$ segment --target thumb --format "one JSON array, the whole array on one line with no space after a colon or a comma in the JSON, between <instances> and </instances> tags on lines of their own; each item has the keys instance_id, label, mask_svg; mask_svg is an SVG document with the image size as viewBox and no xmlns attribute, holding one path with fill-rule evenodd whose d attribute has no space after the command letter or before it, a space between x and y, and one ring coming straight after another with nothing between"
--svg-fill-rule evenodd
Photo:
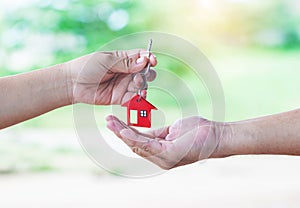
<instances>
[{"instance_id":1,"label":"thumb","mask_svg":"<svg viewBox=\"0 0 300 208\"><path fill-rule=\"evenodd\" d=\"M119 53L111 54L114 56L112 61L112 65L110 69L112 72L117 73L135 73L140 71L144 69L147 64L149 60L146 56L140 56L140 53L131 54L127 54L129 53L123 51L123 53L121 52L117 52Z\"/></svg>"},{"instance_id":2,"label":"thumb","mask_svg":"<svg viewBox=\"0 0 300 208\"><path fill-rule=\"evenodd\" d=\"M140 71L144 69L146 66L148 62L148 58L147 58L143 56L143 57L138 58L135 63L136 64L134 64L130 67L128 71L130 72L128 73L135 73Z\"/></svg>"}]
</instances>

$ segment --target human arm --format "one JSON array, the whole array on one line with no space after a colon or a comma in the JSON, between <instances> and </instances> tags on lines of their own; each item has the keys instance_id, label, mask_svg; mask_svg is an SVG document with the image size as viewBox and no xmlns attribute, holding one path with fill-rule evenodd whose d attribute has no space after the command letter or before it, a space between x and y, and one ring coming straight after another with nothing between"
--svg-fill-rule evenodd
<instances>
[{"instance_id":1,"label":"human arm","mask_svg":"<svg viewBox=\"0 0 300 208\"><path fill-rule=\"evenodd\" d=\"M145 133L141 133L128 126L113 116L107 117L107 126L131 148L134 152L156 164L162 168L167 169L189 164L201 160L209 158L221 158L236 155L259 154L290 155L300 155L300 109L284 113L243 121L226 123L209 121L198 116L178 120L173 124L164 128L150 131Z\"/></svg>"},{"instance_id":2,"label":"human arm","mask_svg":"<svg viewBox=\"0 0 300 208\"><path fill-rule=\"evenodd\" d=\"M296 109L296 110L268 116L238 122L228 123L226 130L227 134L226 139L222 142L223 148L223 154L226 155L264 154L285 155L300 155L300 109Z\"/></svg>"},{"instance_id":3,"label":"human arm","mask_svg":"<svg viewBox=\"0 0 300 208\"><path fill-rule=\"evenodd\" d=\"M0 78L0 129L10 126L29 119L50 111L57 108L75 103L84 103L100 105L121 104L130 98L136 93L132 81L132 74L142 70L150 60L152 66L156 66L156 59L152 53L149 60L147 53L143 50L135 50L127 51L96 52L59 65L18 75ZM152 81L155 77L155 71L151 69L147 81ZM141 95L146 96L146 91L144 90ZM140 79L136 82L140 83Z\"/></svg>"},{"instance_id":4,"label":"human arm","mask_svg":"<svg viewBox=\"0 0 300 208\"><path fill-rule=\"evenodd\" d=\"M57 108L68 105L71 103L69 95L70 94L66 74L62 69L60 65L55 66L27 73L8 77L4 77L0 79L0 95L1 99L0 104L0 129L13 125L37 116Z\"/></svg>"}]
</instances>

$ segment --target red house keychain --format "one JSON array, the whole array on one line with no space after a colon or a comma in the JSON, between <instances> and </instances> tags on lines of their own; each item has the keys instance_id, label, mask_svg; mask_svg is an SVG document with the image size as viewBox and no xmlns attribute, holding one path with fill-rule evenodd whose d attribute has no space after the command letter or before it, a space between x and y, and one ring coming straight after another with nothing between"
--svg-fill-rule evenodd
<instances>
[{"instance_id":1,"label":"red house keychain","mask_svg":"<svg viewBox=\"0 0 300 208\"><path fill-rule=\"evenodd\" d=\"M133 126L146 127L150 128L151 126L151 110L158 109L142 97L139 96L141 95L137 95L122 105L127 107L127 121L128 125Z\"/></svg>"},{"instance_id":2,"label":"red house keychain","mask_svg":"<svg viewBox=\"0 0 300 208\"><path fill-rule=\"evenodd\" d=\"M150 63L149 61L146 68L142 70L139 74L143 77L144 86L141 88L134 87L137 89L137 95L136 95L128 101L121 105L127 107L127 124L131 126L145 127L150 128L151 126L151 110L156 110L157 108L141 96L141 91L146 88L147 85L146 80L146 74L149 73L150 67ZM150 59L150 52L152 45L152 39L150 39L148 49L149 57Z\"/></svg>"}]
</instances>

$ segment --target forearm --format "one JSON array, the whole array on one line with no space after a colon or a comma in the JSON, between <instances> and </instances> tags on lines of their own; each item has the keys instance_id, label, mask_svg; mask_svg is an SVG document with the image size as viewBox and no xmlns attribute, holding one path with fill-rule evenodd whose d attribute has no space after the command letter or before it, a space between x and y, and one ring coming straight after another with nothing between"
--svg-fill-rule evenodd
<instances>
[{"instance_id":1,"label":"forearm","mask_svg":"<svg viewBox=\"0 0 300 208\"><path fill-rule=\"evenodd\" d=\"M245 121L230 123L226 124L224 134L224 138L220 145L222 146L224 156L234 155L257 154L267 154L290 155L300 155L300 109L279 114Z\"/></svg>"},{"instance_id":2,"label":"forearm","mask_svg":"<svg viewBox=\"0 0 300 208\"><path fill-rule=\"evenodd\" d=\"M67 73L61 68L61 65L55 66L18 75L9 77L0 78L0 95L1 99L0 106L0 129L10 126L29 119L50 111L57 108L71 104L70 94L69 90L71 89L68 85Z\"/></svg>"}]
</instances>

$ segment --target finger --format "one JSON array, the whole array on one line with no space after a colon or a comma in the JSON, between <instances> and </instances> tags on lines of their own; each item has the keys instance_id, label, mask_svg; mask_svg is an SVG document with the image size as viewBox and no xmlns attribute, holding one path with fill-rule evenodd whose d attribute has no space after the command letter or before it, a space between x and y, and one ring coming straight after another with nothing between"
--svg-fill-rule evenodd
<instances>
[{"instance_id":1,"label":"finger","mask_svg":"<svg viewBox=\"0 0 300 208\"><path fill-rule=\"evenodd\" d=\"M173 123L170 127L169 131L169 135L166 138L166 140L170 141L175 139L186 133L192 129L196 127L198 127L204 124L204 122L208 122L205 120L198 116L191 116L193 117L182 118L184 119L179 119Z\"/></svg>"},{"instance_id":2,"label":"finger","mask_svg":"<svg viewBox=\"0 0 300 208\"><path fill-rule=\"evenodd\" d=\"M125 103L130 100L130 99L136 95L136 92L134 91L128 91L130 92L126 92L123 97L121 103L121 104Z\"/></svg>"},{"instance_id":3,"label":"finger","mask_svg":"<svg viewBox=\"0 0 300 208\"><path fill-rule=\"evenodd\" d=\"M131 127L130 127L123 122L118 119L118 118L111 116L111 118L107 118L107 128L111 130L116 136L122 139L122 135L120 133L122 130L127 129L128 129L136 133L140 133L137 130ZM129 143L124 140L124 142L128 145ZM148 135L143 135L146 136Z\"/></svg>"},{"instance_id":4,"label":"finger","mask_svg":"<svg viewBox=\"0 0 300 208\"><path fill-rule=\"evenodd\" d=\"M128 86L128 90L123 96L121 103L122 104L126 102L132 98L136 95L137 95L138 91L134 85L133 82L130 82ZM147 95L147 90L145 89L141 91L141 95L145 100ZM148 86L149 85L146 85L146 89Z\"/></svg>"},{"instance_id":5,"label":"finger","mask_svg":"<svg viewBox=\"0 0 300 208\"><path fill-rule=\"evenodd\" d=\"M144 56L141 57L140 54L139 50L133 52L131 51L116 51L109 53L111 54L107 60L108 64L104 64L109 66L108 68L110 72L117 73L127 73L125 74L134 73L140 71L145 68L145 67L148 62L148 58Z\"/></svg>"},{"instance_id":6,"label":"finger","mask_svg":"<svg viewBox=\"0 0 300 208\"><path fill-rule=\"evenodd\" d=\"M118 127L122 128L120 129L116 129L119 131L120 131L124 128L131 128L118 118L117 117L113 115L110 115L106 117L106 121L109 122L114 122L115 128ZM115 126L118 125L120 126Z\"/></svg>"},{"instance_id":7,"label":"finger","mask_svg":"<svg viewBox=\"0 0 300 208\"><path fill-rule=\"evenodd\" d=\"M143 157L150 157L154 155L149 151L148 141L145 137L143 140L143 137L139 138L138 139L137 135L132 129L124 127L121 123L113 119L107 122L107 126L110 130L114 132L116 136L120 138L126 145L130 147L133 152ZM135 147L137 140L140 140L138 141L139 145ZM126 132L129 131L131 132Z\"/></svg>"},{"instance_id":8,"label":"finger","mask_svg":"<svg viewBox=\"0 0 300 208\"><path fill-rule=\"evenodd\" d=\"M148 138L142 135L137 132L135 132L131 129L124 129L120 131L121 138L129 147L134 148L139 152L135 152L141 156L146 157L148 157L153 156L160 153L162 150L162 145L157 140L151 139Z\"/></svg>"},{"instance_id":9,"label":"finger","mask_svg":"<svg viewBox=\"0 0 300 208\"><path fill-rule=\"evenodd\" d=\"M131 82L131 76L119 75L117 81L114 82L113 91L111 94L111 104L118 104L122 103L123 98L129 87L130 82Z\"/></svg>"},{"instance_id":10,"label":"finger","mask_svg":"<svg viewBox=\"0 0 300 208\"><path fill-rule=\"evenodd\" d=\"M106 118L108 122L108 127L113 130L120 139L131 148L133 152L146 159L152 162L160 167L164 169L168 169L171 167L169 164L173 165L178 161L172 162L174 158L171 158L167 151L166 153L167 145L167 141L165 146L163 142L149 138L149 135L144 134L139 132L134 129L127 126L121 121L116 117L111 115ZM163 132L167 132L166 128L162 128L155 131L159 136ZM112 121L116 122L114 128L109 127L109 122L114 122ZM122 124L119 127L118 124Z\"/></svg>"},{"instance_id":11,"label":"finger","mask_svg":"<svg viewBox=\"0 0 300 208\"><path fill-rule=\"evenodd\" d=\"M134 85L133 81L129 81L128 88L127 87L127 92L124 93L122 97L121 104L122 104L128 101L137 94L137 90Z\"/></svg>"},{"instance_id":12,"label":"finger","mask_svg":"<svg viewBox=\"0 0 300 208\"><path fill-rule=\"evenodd\" d=\"M150 72L146 74L146 77L147 81L152 82L156 77L156 69L155 71L152 67L149 71Z\"/></svg>"},{"instance_id":13,"label":"finger","mask_svg":"<svg viewBox=\"0 0 300 208\"><path fill-rule=\"evenodd\" d=\"M145 134L141 132L140 132L134 128L129 126L122 121L118 118L112 115L110 115L106 117L107 122L112 121L110 122L114 122L115 128L117 128L116 130L120 132L123 129L131 129L131 130L144 136L150 138L154 138L150 135Z\"/></svg>"},{"instance_id":14,"label":"finger","mask_svg":"<svg viewBox=\"0 0 300 208\"><path fill-rule=\"evenodd\" d=\"M131 92L136 92L136 89L135 89L133 81L130 81L128 85L128 89L127 90Z\"/></svg>"},{"instance_id":15,"label":"finger","mask_svg":"<svg viewBox=\"0 0 300 208\"><path fill-rule=\"evenodd\" d=\"M123 56L125 56L126 55L134 58L137 59L141 57L144 57L148 59L149 58L151 65L151 66L155 66L157 63L157 59L155 55L151 52L150 53L150 57L149 55L149 51L148 51L144 49L131 49L131 50L115 51L119 53L120 54L116 56L120 56L118 57Z\"/></svg>"},{"instance_id":16,"label":"finger","mask_svg":"<svg viewBox=\"0 0 300 208\"><path fill-rule=\"evenodd\" d=\"M127 68L127 72L133 74L131 73L136 73L144 69L146 66L148 62L148 58L146 57L142 57L138 58L135 62L130 62L130 65L127 67L125 66L124 68L126 69ZM127 62L125 58L124 61L125 59L124 63L129 62L128 60Z\"/></svg>"},{"instance_id":17,"label":"finger","mask_svg":"<svg viewBox=\"0 0 300 208\"><path fill-rule=\"evenodd\" d=\"M126 144L131 148L133 152L143 157L149 157L153 156L153 153L151 149L151 143L152 141L143 135L139 135L139 132L129 127L113 116L109 116L106 118L107 122L107 126L110 130L114 132L116 136L117 136Z\"/></svg>"},{"instance_id":18,"label":"finger","mask_svg":"<svg viewBox=\"0 0 300 208\"><path fill-rule=\"evenodd\" d=\"M111 130L116 136L121 137L120 132L122 130L125 128L127 127L125 127L118 122L112 119L110 120L108 120L107 123L107 128Z\"/></svg>"},{"instance_id":19,"label":"finger","mask_svg":"<svg viewBox=\"0 0 300 208\"><path fill-rule=\"evenodd\" d=\"M156 138L152 135L147 133L140 132L134 128L129 126L122 121L116 117L112 115L110 115L106 117L107 122L112 121L113 121L115 125L120 125L120 128L117 130L120 131L123 129L130 129L136 133L149 139L154 139Z\"/></svg>"},{"instance_id":20,"label":"finger","mask_svg":"<svg viewBox=\"0 0 300 208\"><path fill-rule=\"evenodd\" d=\"M162 161L168 161L167 166L171 167L175 167L179 166L180 163L185 161L187 163L186 164L198 161L199 156L201 148L200 149L201 145L198 144L200 133L197 128L195 129L190 131L181 136L174 141L168 150L168 151L163 153L159 155L156 156L160 158L161 158ZM191 155L187 157L188 154Z\"/></svg>"},{"instance_id":21,"label":"finger","mask_svg":"<svg viewBox=\"0 0 300 208\"><path fill-rule=\"evenodd\" d=\"M147 58L150 63L151 66L156 66L157 64L157 59L155 55L154 55L151 51L149 55L149 51L144 50L140 50L140 57L144 57Z\"/></svg>"},{"instance_id":22,"label":"finger","mask_svg":"<svg viewBox=\"0 0 300 208\"><path fill-rule=\"evenodd\" d=\"M144 50L138 49L134 49L136 50L120 51L116 51L112 52L113 56L111 71L117 73L135 73L140 71L144 69L148 62L150 62L151 66L155 66L157 63L156 57L151 53L149 59L148 53Z\"/></svg>"},{"instance_id":23,"label":"finger","mask_svg":"<svg viewBox=\"0 0 300 208\"><path fill-rule=\"evenodd\" d=\"M169 126L165 127L164 127L157 129L151 130L146 132L147 134L152 135L152 137L160 139L165 139L165 138L169 133Z\"/></svg>"},{"instance_id":24,"label":"finger","mask_svg":"<svg viewBox=\"0 0 300 208\"><path fill-rule=\"evenodd\" d=\"M132 69L129 69L129 73L134 73L139 72L147 67L147 65L150 61L150 66L152 66L152 67L157 65L157 61L155 56L151 53L149 58L148 54L147 56L140 56L136 61L136 65L134 65L133 64ZM143 66L142 68L140 67Z\"/></svg>"},{"instance_id":25,"label":"finger","mask_svg":"<svg viewBox=\"0 0 300 208\"><path fill-rule=\"evenodd\" d=\"M157 60L156 56L152 53L150 53L150 60L149 58L151 66L156 66L157 64Z\"/></svg>"},{"instance_id":26,"label":"finger","mask_svg":"<svg viewBox=\"0 0 300 208\"><path fill-rule=\"evenodd\" d=\"M134 85L135 88L138 89L145 89L145 88L147 84L146 80L145 75L143 75L139 73L137 73L134 77L133 81Z\"/></svg>"},{"instance_id":27,"label":"finger","mask_svg":"<svg viewBox=\"0 0 300 208\"><path fill-rule=\"evenodd\" d=\"M137 95L137 91L129 91L125 93L122 99L121 104L125 103L135 96ZM141 92L141 96L145 99L146 99L147 93L147 91L146 90L142 90Z\"/></svg>"}]
</instances>

